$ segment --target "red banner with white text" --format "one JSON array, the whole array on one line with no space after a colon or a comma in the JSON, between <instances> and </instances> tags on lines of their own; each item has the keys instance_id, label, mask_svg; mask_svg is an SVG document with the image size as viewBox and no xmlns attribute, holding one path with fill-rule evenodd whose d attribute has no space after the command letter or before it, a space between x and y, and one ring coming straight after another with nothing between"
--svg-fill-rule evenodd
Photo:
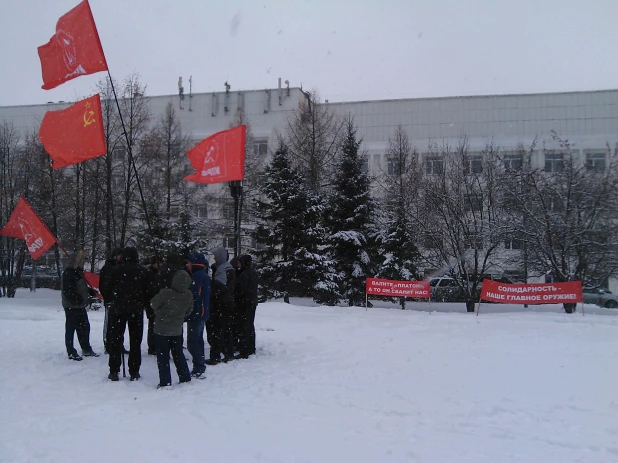
<instances>
[{"instance_id":1,"label":"red banner with white text","mask_svg":"<svg viewBox=\"0 0 618 463\"><path fill-rule=\"evenodd\" d=\"M583 302L582 285L582 281L577 281L557 283L519 284L507 284L485 279L482 284L481 299L487 301L511 304L539 304L562 303L572 303Z\"/></svg>"},{"instance_id":2,"label":"red banner with white text","mask_svg":"<svg viewBox=\"0 0 618 463\"><path fill-rule=\"evenodd\" d=\"M428 299L430 296L430 288L429 281L402 281L371 278L366 278L366 293L374 295L386 296L420 298Z\"/></svg>"}]
</instances>

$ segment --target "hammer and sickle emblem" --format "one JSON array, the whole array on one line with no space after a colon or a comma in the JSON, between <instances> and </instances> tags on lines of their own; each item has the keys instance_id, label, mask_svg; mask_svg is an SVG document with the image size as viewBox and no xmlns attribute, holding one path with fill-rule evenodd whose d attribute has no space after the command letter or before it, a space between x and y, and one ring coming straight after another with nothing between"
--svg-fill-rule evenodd
<instances>
[{"instance_id":1,"label":"hammer and sickle emblem","mask_svg":"<svg viewBox=\"0 0 618 463\"><path fill-rule=\"evenodd\" d=\"M87 111L85 112L83 117L84 123L84 127L90 125L96 121L96 120L94 117L94 111L90 110L92 111Z\"/></svg>"}]
</instances>

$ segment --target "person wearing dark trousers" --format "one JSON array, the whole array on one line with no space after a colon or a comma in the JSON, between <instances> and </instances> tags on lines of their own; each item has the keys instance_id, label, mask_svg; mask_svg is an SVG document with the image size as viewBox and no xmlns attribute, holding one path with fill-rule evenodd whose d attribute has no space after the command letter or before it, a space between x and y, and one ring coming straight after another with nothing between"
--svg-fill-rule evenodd
<instances>
[{"instance_id":1,"label":"person wearing dark trousers","mask_svg":"<svg viewBox=\"0 0 618 463\"><path fill-rule=\"evenodd\" d=\"M71 254L62 275L62 292L61 290L62 304L66 316L65 327L65 345L69 359L79 361L83 360L74 347L74 337L76 332L83 356L90 356L97 357L100 355L93 351L89 341L90 327L89 321L86 309L90 293L83 275L83 267L86 256L86 251L80 250Z\"/></svg>"},{"instance_id":2,"label":"person wearing dark trousers","mask_svg":"<svg viewBox=\"0 0 618 463\"><path fill-rule=\"evenodd\" d=\"M107 354L107 337L109 314L109 309L112 296L109 290L109 282L113 271L116 265L120 264L122 260L122 248L115 248L110 256L106 261L100 271L100 278L99 289L104 301L105 313L103 327L103 341L105 352Z\"/></svg>"},{"instance_id":3,"label":"person wearing dark trousers","mask_svg":"<svg viewBox=\"0 0 618 463\"><path fill-rule=\"evenodd\" d=\"M150 298L154 297L162 289L160 280L158 277L159 270L163 264L163 259L159 256L153 256L150 260L150 264L148 268L150 276L150 283L151 287ZM154 335L154 312L149 304L146 308L146 314L148 321L147 339L148 351L148 355L156 355L156 347Z\"/></svg>"},{"instance_id":4,"label":"person wearing dark trousers","mask_svg":"<svg viewBox=\"0 0 618 463\"><path fill-rule=\"evenodd\" d=\"M187 267L191 275L192 282L191 287L193 298L193 309L190 315L186 318L187 326L187 347L192 357L193 365L191 375L197 378L201 378L204 374L206 370L205 357L204 334L205 322L209 319L210 289L211 284L207 273L206 258L202 253L193 253L188 255L188 262Z\"/></svg>"},{"instance_id":5,"label":"person wearing dark trousers","mask_svg":"<svg viewBox=\"0 0 618 463\"><path fill-rule=\"evenodd\" d=\"M237 295L239 291L238 281L238 277L242 269L240 259L239 257L235 257L230 260L230 263L235 271L236 283L234 291L234 300L233 309L231 317L231 322L234 352L240 352L240 343L242 336L242 324L243 316L241 312L239 304L237 302Z\"/></svg>"},{"instance_id":6,"label":"person wearing dark trousers","mask_svg":"<svg viewBox=\"0 0 618 463\"><path fill-rule=\"evenodd\" d=\"M254 326L255 314L258 301L258 274L252 266L252 257L249 255L244 255L239 258L239 268L237 275L235 293L235 302L236 310L239 315L238 329L239 347L239 353L235 358L247 358L256 352L255 339L255 328Z\"/></svg>"},{"instance_id":7,"label":"person wearing dark trousers","mask_svg":"<svg viewBox=\"0 0 618 463\"><path fill-rule=\"evenodd\" d=\"M187 362L183 352L182 341L182 328L185 318L193 312L193 295L189 288L192 282L191 278L186 271L181 270L174 273L172 279L170 288L164 288L151 300L151 306L155 314L155 335L157 362L159 373L159 383L158 388L172 386L169 358L171 353L176 368L180 383L191 381L191 376Z\"/></svg>"},{"instance_id":8,"label":"person wearing dark trousers","mask_svg":"<svg viewBox=\"0 0 618 463\"><path fill-rule=\"evenodd\" d=\"M234 306L235 270L228 261L229 253L225 248L220 247L213 252L215 260L211 285L210 318L207 324L207 333L210 346L210 354L206 364L215 365L222 361L227 362L233 359L234 353L232 325L232 317Z\"/></svg>"},{"instance_id":9,"label":"person wearing dark trousers","mask_svg":"<svg viewBox=\"0 0 618 463\"><path fill-rule=\"evenodd\" d=\"M140 265L137 250L133 247L126 247L123 252L123 262L115 268L111 275L109 288L112 295L109 317L108 336L109 367L110 371L108 378L113 381L118 381L118 374L120 370L122 350L122 341L125 329L128 324L130 346L128 364L131 381L139 380L140 376L139 372L141 365L141 344L143 336L144 310L148 304L151 292L150 277L147 269Z\"/></svg>"}]
</instances>

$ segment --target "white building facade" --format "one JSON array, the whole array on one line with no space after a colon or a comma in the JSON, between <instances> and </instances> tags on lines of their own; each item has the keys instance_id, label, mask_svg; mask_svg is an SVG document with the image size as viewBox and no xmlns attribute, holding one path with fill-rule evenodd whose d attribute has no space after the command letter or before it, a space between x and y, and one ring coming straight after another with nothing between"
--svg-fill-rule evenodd
<instances>
[{"instance_id":1,"label":"white building facade","mask_svg":"<svg viewBox=\"0 0 618 463\"><path fill-rule=\"evenodd\" d=\"M340 116L353 116L367 157L367 165L371 174L378 175L387 170L386 151L389 139L399 125L406 132L413 147L426 159L430 144L456 146L465 138L471 153L480 152L490 143L504 151L515 150L521 146L528 147L535 141L538 149L534 160L541 165L552 160L543 159L542 148L559 148L551 136L553 131L561 140L568 140L571 149L584 162L603 164L609 148L612 152L618 148L618 90L512 95L500 95L321 103ZM285 135L290 118L307 96L300 88L282 87L280 83L277 88L246 91L234 91L228 88L223 92L177 95L152 96L147 99L152 115L153 125L161 118L168 103L172 103L183 130L196 143L207 136L230 127L239 110L243 111L251 127L255 150L265 152L274 147L278 134ZM37 130L45 112L66 107L69 103L59 102L39 105L0 107L0 123L7 121L23 134ZM615 290L615 281L609 285Z\"/></svg>"}]
</instances>

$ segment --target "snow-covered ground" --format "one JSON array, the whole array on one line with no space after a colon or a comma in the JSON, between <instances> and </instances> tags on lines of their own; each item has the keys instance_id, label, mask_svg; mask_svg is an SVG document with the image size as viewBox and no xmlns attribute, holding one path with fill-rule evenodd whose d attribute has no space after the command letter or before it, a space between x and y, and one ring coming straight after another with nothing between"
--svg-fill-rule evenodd
<instances>
[{"instance_id":1,"label":"snow-covered ground","mask_svg":"<svg viewBox=\"0 0 618 463\"><path fill-rule=\"evenodd\" d=\"M618 462L618 312L586 305L586 312L567 315L557 305L537 307L482 305L480 316L464 313L463 304L409 304L410 310L378 308L331 308L269 303L258 306L257 320L258 356L208 368L206 380L175 386L170 390L155 390L158 380L155 359L144 354L140 382L107 381L107 357L85 358L81 363L67 360L63 345L64 319L58 291L40 290L33 294L23 289L14 300L0 299L0 462L12 462L219 462L232 463L263 462L338 462L603 463ZM90 312L92 345L102 353L102 312Z\"/></svg>"}]
</instances>

